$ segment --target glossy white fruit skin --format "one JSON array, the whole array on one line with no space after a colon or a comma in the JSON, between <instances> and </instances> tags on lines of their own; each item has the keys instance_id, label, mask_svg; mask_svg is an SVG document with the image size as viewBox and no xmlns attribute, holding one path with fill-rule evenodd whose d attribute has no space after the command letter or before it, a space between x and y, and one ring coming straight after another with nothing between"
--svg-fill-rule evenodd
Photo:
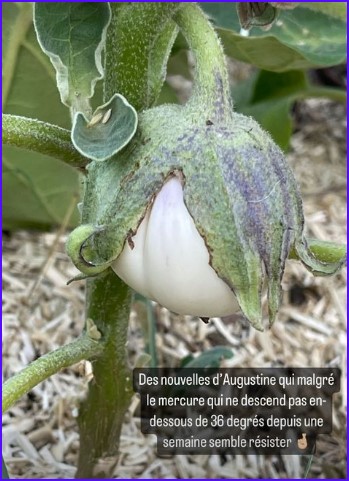
<instances>
[{"instance_id":1,"label":"glossy white fruit skin","mask_svg":"<svg viewBox=\"0 0 349 481\"><path fill-rule=\"evenodd\" d=\"M233 293L226 283L219 278L214 270L209 264L209 254L204 242L197 230L193 220L184 204L182 183L177 177L171 177L160 190L133 238L134 249L126 242L122 253L111 266L117 275L136 291L157 302L175 313L206 317L219 317L231 314L239 310L237 301Z\"/></svg>"}]
</instances>

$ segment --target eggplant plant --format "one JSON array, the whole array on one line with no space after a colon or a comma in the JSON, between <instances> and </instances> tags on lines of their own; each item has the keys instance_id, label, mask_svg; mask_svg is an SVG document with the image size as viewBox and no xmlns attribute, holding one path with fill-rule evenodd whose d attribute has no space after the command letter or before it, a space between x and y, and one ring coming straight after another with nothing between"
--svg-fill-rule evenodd
<instances>
[{"instance_id":1,"label":"eggplant plant","mask_svg":"<svg viewBox=\"0 0 349 481\"><path fill-rule=\"evenodd\" d=\"M80 450L77 477L108 477L115 466L121 426L132 395L132 377L125 350L132 289L176 313L207 318L225 316L240 311L255 329L263 330L266 318L271 325L276 318L281 299L281 282L287 258L298 259L315 275L334 275L344 263L345 247L305 238L302 201L296 182L283 152L268 133L252 118L235 111L223 49L234 49L234 37L242 39L245 45L254 39L219 28L223 46L203 9L196 3L166 2L135 3L105 2L89 3L34 3L34 26L39 45L54 67L61 103L70 110L71 130L44 121L11 114L3 115L3 142L53 157L84 172L84 193L80 207L81 223L69 234L66 251L79 271L73 280L86 279L86 322L84 331L76 341L38 359L5 383L3 408L7 409L21 396L50 375L82 359L93 362L93 378L79 412ZM185 41L196 59L192 96L185 105L157 104L166 78L166 67L172 51ZM271 26L279 14L277 2L260 13L251 3L238 6L245 31L255 25ZM294 52L293 61L304 67L320 63L314 52L309 56L303 47ZM293 46L273 36L281 51L291 53ZM96 86L103 84L103 99L96 107ZM261 298L266 292L268 301L268 315L263 314ZM326 64L339 63L331 58L323 60ZM270 54L266 53L265 64L271 64ZM275 62L281 72L285 62ZM213 4L202 4L208 13ZM341 9L332 16L342 16Z\"/></svg>"}]
</instances>

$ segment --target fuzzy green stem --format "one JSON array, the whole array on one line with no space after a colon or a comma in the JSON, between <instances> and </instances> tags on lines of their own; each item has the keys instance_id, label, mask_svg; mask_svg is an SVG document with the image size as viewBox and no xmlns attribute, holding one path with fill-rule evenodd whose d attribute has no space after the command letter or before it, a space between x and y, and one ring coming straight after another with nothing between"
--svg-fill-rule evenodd
<instances>
[{"instance_id":1,"label":"fuzzy green stem","mask_svg":"<svg viewBox=\"0 0 349 481\"><path fill-rule=\"evenodd\" d=\"M3 386L3 402L2 406L3 412L10 408L18 399L28 392L38 384L62 369L70 366L84 359L92 359L98 357L102 351L102 343L97 342L88 335L85 334L73 342L41 357L29 364L28 366L5 382Z\"/></svg>"},{"instance_id":2,"label":"fuzzy green stem","mask_svg":"<svg viewBox=\"0 0 349 481\"><path fill-rule=\"evenodd\" d=\"M151 107L159 96L166 74L166 66L178 29L172 18L173 14L182 7L181 2L110 2L112 17L108 30L106 48L106 79L104 87L104 100L107 101L117 92L125 96L135 109L139 111Z\"/></svg>"},{"instance_id":3,"label":"fuzzy green stem","mask_svg":"<svg viewBox=\"0 0 349 481\"><path fill-rule=\"evenodd\" d=\"M2 114L2 130L3 128L2 140L3 144L10 145L25 149L50 156L60 160L73 167L84 167L88 164L89 160L82 156L74 147L70 138L70 131L48 123L37 120L19 116L7 114Z\"/></svg>"},{"instance_id":4,"label":"fuzzy green stem","mask_svg":"<svg viewBox=\"0 0 349 481\"><path fill-rule=\"evenodd\" d=\"M128 407L133 393L132 386L132 376L127 363L126 349L127 333L131 301L131 291L115 274L113 270L109 269L97 278L87 280L86 307L86 319L92 319L94 324L105 340L103 353L93 364L93 380L89 385L89 389L87 397L81 406L78 420L80 431L80 451L76 478L106 478L111 477L117 460L120 434L125 412Z\"/></svg>"},{"instance_id":5,"label":"fuzzy green stem","mask_svg":"<svg viewBox=\"0 0 349 481\"><path fill-rule=\"evenodd\" d=\"M187 41L190 48L193 52L195 57L196 63L194 85L194 89L188 105L192 104L197 111L201 104L206 114L214 113L212 114L221 119L224 115L229 115L231 111L231 98L229 88L229 81L223 49L219 40L215 32L208 19L200 8L195 3L187 3L181 8L174 17L175 20Z\"/></svg>"},{"instance_id":6,"label":"fuzzy green stem","mask_svg":"<svg viewBox=\"0 0 349 481\"><path fill-rule=\"evenodd\" d=\"M318 260L325 263L334 263L341 262L345 256L347 249L345 245L341 244L332 243L332 242L323 241L316 239L307 239L307 243L311 251ZM289 255L289 259L300 260L295 250L293 248Z\"/></svg>"}]
</instances>

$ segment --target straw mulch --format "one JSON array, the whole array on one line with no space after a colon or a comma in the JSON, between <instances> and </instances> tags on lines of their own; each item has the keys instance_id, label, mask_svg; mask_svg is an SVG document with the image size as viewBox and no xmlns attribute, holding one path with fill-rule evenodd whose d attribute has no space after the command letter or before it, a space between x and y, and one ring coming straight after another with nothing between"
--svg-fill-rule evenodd
<instances>
[{"instance_id":1,"label":"straw mulch","mask_svg":"<svg viewBox=\"0 0 349 481\"><path fill-rule=\"evenodd\" d=\"M339 366L342 370L342 393L336 394L332 434L320 436L308 477L323 478L344 478L346 470L345 430L346 388L345 359L346 337L346 270L331 278L314 278L297 262L289 262L283 282L284 298L278 320L271 329L260 334L238 318L212 320L207 326L201 320L174 316L164 309L156 307L157 327L156 339L159 364L173 366L190 353L198 354L213 346L223 345L232 349L234 356L225 366L254 367L282 366L309 367ZM75 339L83 328L84 282L66 286L66 281L76 273L64 251L65 236L60 237L54 250L56 233L45 234L19 232L4 236L3 285L3 359L5 380L39 356ZM79 445L76 420L79 402L91 377L90 363L82 362L48 379L21 399L3 418L3 453L12 478L73 478ZM308 236L341 242L346 240L345 110L343 106L326 101L303 102L296 111L297 128L288 158L294 169L303 194ZM115 478L295 478L304 476L308 458L299 456L176 456L165 459L156 456L156 437L142 435L137 410L138 401L135 397L125 421L121 439L121 453L115 473ZM130 323L128 348L132 359L144 349L140 316L133 310Z\"/></svg>"}]
</instances>

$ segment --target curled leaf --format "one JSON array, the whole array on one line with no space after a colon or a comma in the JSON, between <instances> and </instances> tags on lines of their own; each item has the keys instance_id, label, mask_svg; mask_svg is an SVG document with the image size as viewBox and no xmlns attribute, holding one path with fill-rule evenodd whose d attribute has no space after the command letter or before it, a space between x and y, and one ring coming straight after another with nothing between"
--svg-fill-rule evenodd
<instances>
[{"instance_id":1,"label":"curled leaf","mask_svg":"<svg viewBox=\"0 0 349 481\"><path fill-rule=\"evenodd\" d=\"M109 102L97 108L89 122L83 113L79 112L74 115L72 133L72 141L76 149L83 155L93 160L100 161L104 161L114 155L126 146L133 137L136 131L138 122L137 112L127 101L121 94L115 94Z\"/></svg>"},{"instance_id":2,"label":"curled leaf","mask_svg":"<svg viewBox=\"0 0 349 481\"><path fill-rule=\"evenodd\" d=\"M111 17L109 2L34 2L34 24L39 44L44 52L48 55L56 71L57 86L61 96L62 103L76 111L89 112L89 100L93 95L96 82L103 77L102 54L105 44L107 30Z\"/></svg>"},{"instance_id":3,"label":"curled leaf","mask_svg":"<svg viewBox=\"0 0 349 481\"><path fill-rule=\"evenodd\" d=\"M323 276L332 275L339 271L343 266L346 262L346 254L341 257L342 258L336 259L334 257L333 261L328 261L320 260L318 256L316 256L316 251L309 248L308 243L304 237L302 239L295 243L295 250L299 258L308 270L309 269L314 275Z\"/></svg>"},{"instance_id":4,"label":"curled leaf","mask_svg":"<svg viewBox=\"0 0 349 481\"><path fill-rule=\"evenodd\" d=\"M108 267L108 263L96 264L90 259L91 255L89 251L88 241L95 235L103 230L103 227L90 224L83 224L72 231L68 238L66 245L66 249L74 264L84 275L76 277L72 280L78 280L97 275L103 271Z\"/></svg>"}]
</instances>

